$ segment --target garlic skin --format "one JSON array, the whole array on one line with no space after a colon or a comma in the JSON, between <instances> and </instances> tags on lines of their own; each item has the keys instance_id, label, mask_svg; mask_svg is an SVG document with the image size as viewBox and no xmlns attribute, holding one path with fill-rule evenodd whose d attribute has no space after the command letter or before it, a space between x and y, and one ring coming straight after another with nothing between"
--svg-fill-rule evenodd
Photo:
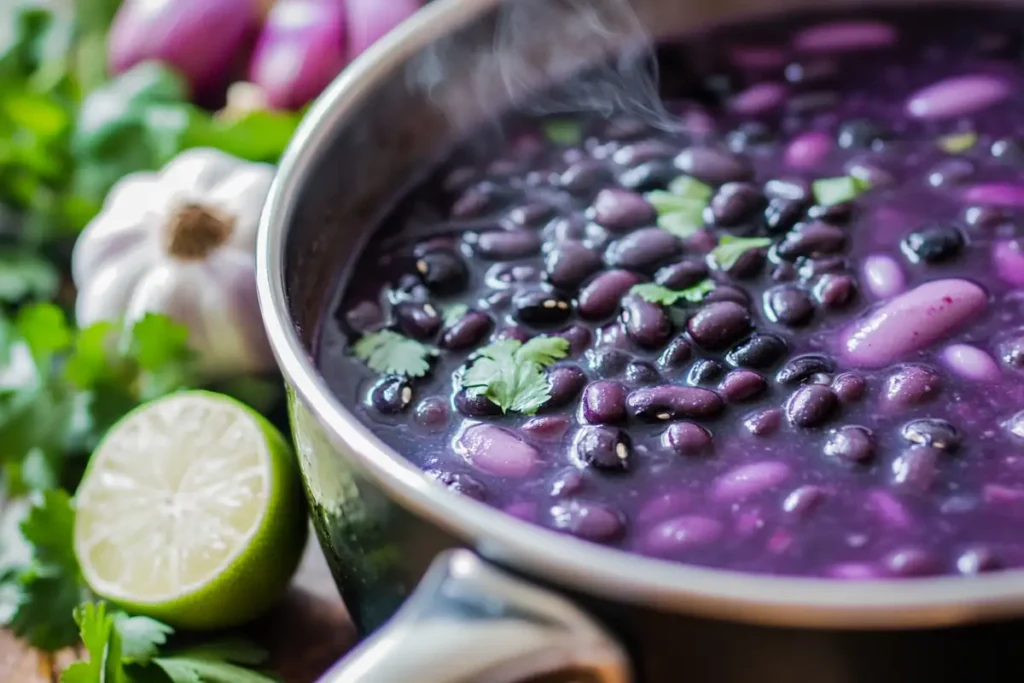
<instances>
[{"instance_id":1,"label":"garlic skin","mask_svg":"<svg viewBox=\"0 0 1024 683\"><path fill-rule=\"evenodd\" d=\"M275 172L274 166L247 162L215 149L191 149L180 154L158 173L138 173L127 176L110 191L102 209L78 237L72 256L72 277L77 288L76 315L80 327L103 321L124 321L128 326L150 312L165 315L188 327L201 374L210 379L270 371L276 366L262 324L256 291L255 248L260 214Z\"/></svg>"}]
</instances>

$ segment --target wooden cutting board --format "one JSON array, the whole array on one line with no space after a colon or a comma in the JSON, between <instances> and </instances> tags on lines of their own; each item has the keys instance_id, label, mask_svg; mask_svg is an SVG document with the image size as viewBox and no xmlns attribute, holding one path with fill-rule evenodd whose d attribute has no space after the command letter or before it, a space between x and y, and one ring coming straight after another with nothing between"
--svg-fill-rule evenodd
<instances>
[{"instance_id":1,"label":"wooden cutting board","mask_svg":"<svg viewBox=\"0 0 1024 683\"><path fill-rule=\"evenodd\" d=\"M310 544L291 590L285 600L269 614L248 628L250 637L271 651L270 667L287 683L312 683L355 642L355 631L344 607L338 596L319 547L314 543ZM78 651L69 650L51 656L28 648L7 631L0 630L0 681L23 683L57 683L61 669L78 657Z\"/></svg>"}]
</instances>

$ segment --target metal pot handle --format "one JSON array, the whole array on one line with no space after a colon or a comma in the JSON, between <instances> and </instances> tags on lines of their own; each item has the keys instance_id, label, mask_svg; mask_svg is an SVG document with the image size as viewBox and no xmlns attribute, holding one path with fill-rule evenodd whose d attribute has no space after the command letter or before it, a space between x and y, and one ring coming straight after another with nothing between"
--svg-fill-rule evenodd
<instances>
[{"instance_id":1,"label":"metal pot handle","mask_svg":"<svg viewBox=\"0 0 1024 683\"><path fill-rule=\"evenodd\" d=\"M503 572L468 550L453 550L438 556L415 591L391 621L328 671L319 683L514 683L545 675L572 672L571 679L591 683L631 683L632 677L625 651L601 626L568 600Z\"/></svg>"}]
</instances>

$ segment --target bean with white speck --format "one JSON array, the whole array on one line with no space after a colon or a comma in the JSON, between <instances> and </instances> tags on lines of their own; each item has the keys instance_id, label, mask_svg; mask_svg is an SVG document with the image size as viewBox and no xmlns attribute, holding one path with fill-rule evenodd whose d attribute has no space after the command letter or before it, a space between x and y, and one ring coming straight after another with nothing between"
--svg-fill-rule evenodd
<instances>
[{"instance_id":1,"label":"bean with white speck","mask_svg":"<svg viewBox=\"0 0 1024 683\"><path fill-rule=\"evenodd\" d=\"M937 418L923 418L910 421L902 426L900 433L904 440L913 445L926 446L949 452L955 451L960 445L962 438L958 429L952 424L945 420Z\"/></svg>"},{"instance_id":2,"label":"bean with white speck","mask_svg":"<svg viewBox=\"0 0 1024 683\"><path fill-rule=\"evenodd\" d=\"M572 451L575 462L581 467L590 467L605 472L624 472L632 467L633 449L629 435L621 429L605 426L588 426L580 429L573 442Z\"/></svg>"},{"instance_id":3,"label":"bean with white speck","mask_svg":"<svg viewBox=\"0 0 1024 683\"><path fill-rule=\"evenodd\" d=\"M724 408L723 400L714 392L705 388L671 385L661 385L636 389L627 396L627 408L632 415L645 420L660 421L688 418L692 419L713 418L720 414Z\"/></svg>"},{"instance_id":4,"label":"bean with white speck","mask_svg":"<svg viewBox=\"0 0 1024 683\"><path fill-rule=\"evenodd\" d=\"M914 447L905 451L894 460L892 467L892 480L894 485L902 489L919 493L927 492L933 485L937 477L937 467L941 450L929 447Z\"/></svg>"},{"instance_id":5,"label":"bean with white speck","mask_svg":"<svg viewBox=\"0 0 1024 683\"><path fill-rule=\"evenodd\" d=\"M824 448L825 455L847 463L863 464L871 460L874 456L875 446L873 435L869 429L859 426L846 426L833 430L830 434Z\"/></svg>"}]
</instances>

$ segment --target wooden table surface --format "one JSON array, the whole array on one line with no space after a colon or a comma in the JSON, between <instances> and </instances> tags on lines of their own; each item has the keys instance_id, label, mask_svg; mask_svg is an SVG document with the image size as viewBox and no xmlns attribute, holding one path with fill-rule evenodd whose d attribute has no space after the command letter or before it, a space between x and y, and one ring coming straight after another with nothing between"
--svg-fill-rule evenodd
<instances>
[{"instance_id":1,"label":"wooden table surface","mask_svg":"<svg viewBox=\"0 0 1024 683\"><path fill-rule=\"evenodd\" d=\"M355 639L355 633L344 606L338 596L319 548L314 541L309 546L292 588L284 601L270 613L250 627L251 637L271 651L270 667L287 683L312 683L351 646ZM48 655L31 650L6 631L0 630L0 681L14 683L57 683L60 670L77 657L77 652L69 651Z\"/></svg>"}]
</instances>

